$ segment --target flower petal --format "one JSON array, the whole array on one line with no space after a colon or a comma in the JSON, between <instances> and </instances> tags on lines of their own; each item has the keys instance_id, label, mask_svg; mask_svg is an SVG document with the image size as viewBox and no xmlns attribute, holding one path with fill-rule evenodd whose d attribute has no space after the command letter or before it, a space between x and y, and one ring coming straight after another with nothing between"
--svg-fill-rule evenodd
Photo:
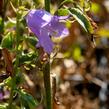
<instances>
[{"instance_id":1,"label":"flower petal","mask_svg":"<svg viewBox=\"0 0 109 109\"><path fill-rule=\"evenodd\" d=\"M44 48L44 51L48 53L49 55L51 53L53 49L53 45L54 45L51 40L49 36L48 32L43 29L40 33L40 34L37 32L39 31L33 28L31 28L32 32L36 35L39 41L37 45L36 46L36 47L40 47L40 46Z\"/></svg>"},{"instance_id":2,"label":"flower petal","mask_svg":"<svg viewBox=\"0 0 109 109\"><path fill-rule=\"evenodd\" d=\"M50 29L53 31L50 31L50 35L55 37L59 37L59 36L63 37L68 36L69 32L69 31L61 21L60 23L58 17L55 16L52 20L51 22Z\"/></svg>"},{"instance_id":3,"label":"flower petal","mask_svg":"<svg viewBox=\"0 0 109 109\"><path fill-rule=\"evenodd\" d=\"M26 21L28 25L28 26L35 27L37 26L37 28L40 28L48 24L51 20L53 16L49 13L43 10L33 10L29 11L28 15L26 17Z\"/></svg>"},{"instance_id":4,"label":"flower petal","mask_svg":"<svg viewBox=\"0 0 109 109\"><path fill-rule=\"evenodd\" d=\"M54 44L53 43L50 38L50 35L56 37L60 37L60 36L64 37L68 35L69 33L68 29L65 26L62 22L59 22L59 20L62 20L68 18L68 16L54 16L47 12L48 11L42 10L31 10L26 17L26 21L28 26L31 30L38 38L39 42L38 45L35 46L41 46L45 49L43 50L49 54L52 52Z\"/></svg>"},{"instance_id":5,"label":"flower petal","mask_svg":"<svg viewBox=\"0 0 109 109\"><path fill-rule=\"evenodd\" d=\"M39 44L45 49L43 50L49 54L53 51L53 47L54 45L50 38L48 33L44 30L43 31L42 29L41 34L42 35L38 36L39 42Z\"/></svg>"}]
</instances>

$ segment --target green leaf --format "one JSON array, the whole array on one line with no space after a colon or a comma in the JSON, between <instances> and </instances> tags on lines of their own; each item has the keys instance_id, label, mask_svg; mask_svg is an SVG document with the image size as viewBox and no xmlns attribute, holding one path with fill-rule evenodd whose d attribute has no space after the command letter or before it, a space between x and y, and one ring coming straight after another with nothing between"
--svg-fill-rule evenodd
<instances>
[{"instance_id":1,"label":"green leaf","mask_svg":"<svg viewBox=\"0 0 109 109\"><path fill-rule=\"evenodd\" d=\"M14 36L13 38L12 33L9 32L6 36L4 36L1 43L1 47L3 48L7 48L11 50L13 46L14 40Z\"/></svg>"},{"instance_id":2,"label":"green leaf","mask_svg":"<svg viewBox=\"0 0 109 109\"><path fill-rule=\"evenodd\" d=\"M38 102L32 97L33 96L23 90L20 90L19 92L21 100L22 105L27 109L34 109L38 104Z\"/></svg>"},{"instance_id":3,"label":"green leaf","mask_svg":"<svg viewBox=\"0 0 109 109\"><path fill-rule=\"evenodd\" d=\"M57 14L60 16L65 16L69 14L69 13L68 9L64 9L60 8L62 9L58 9Z\"/></svg>"},{"instance_id":4,"label":"green leaf","mask_svg":"<svg viewBox=\"0 0 109 109\"><path fill-rule=\"evenodd\" d=\"M30 62L35 59L37 58L37 54L32 52L31 53L23 54L21 57L20 55L19 62L20 65L23 64Z\"/></svg>"},{"instance_id":5,"label":"green leaf","mask_svg":"<svg viewBox=\"0 0 109 109\"><path fill-rule=\"evenodd\" d=\"M26 41L30 43L31 45L35 47L38 41L36 37L35 36L31 37L33 36L29 37L26 37Z\"/></svg>"},{"instance_id":6,"label":"green leaf","mask_svg":"<svg viewBox=\"0 0 109 109\"><path fill-rule=\"evenodd\" d=\"M77 21L85 30L87 32L91 34L93 34L94 31L92 26L91 23L88 18L83 12L76 8L71 8L70 7L69 12L75 19L76 21L77 19Z\"/></svg>"},{"instance_id":7,"label":"green leaf","mask_svg":"<svg viewBox=\"0 0 109 109\"><path fill-rule=\"evenodd\" d=\"M12 85L16 85L15 84L12 79L13 78L9 77L3 81L5 85L10 86L8 87L12 87Z\"/></svg>"}]
</instances>

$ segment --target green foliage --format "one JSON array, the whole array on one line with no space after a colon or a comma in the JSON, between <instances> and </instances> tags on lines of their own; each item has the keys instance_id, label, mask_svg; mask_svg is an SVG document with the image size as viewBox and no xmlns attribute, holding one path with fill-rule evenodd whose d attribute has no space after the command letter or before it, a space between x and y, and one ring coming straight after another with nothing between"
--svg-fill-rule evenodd
<instances>
[{"instance_id":1,"label":"green foliage","mask_svg":"<svg viewBox=\"0 0 109 109\"><path fill-rule=\"evenodd\" d=\"M32 36L28 37L28 35L25 39L27 43L28 42L34 47L35 47L38 41L36 37L35 36L31 37Z\"/></svg>"},{"instance_id":2,"label":"green foliage","mask_svg":"<svg viewBox=\"0 0 109 109\"><path fill-rule=\"evenodd\" d=\"M11 77L8 77L8 78L4 80L4 84L9 87L12 87L12 85L15 86L14 82Z\"/></svg>"},{"instance_id":3,"label":"green foliage","mask_svg":"<svg viewBox=\"0 0 109 109\"><path fill-rule=\"evenodd\" d=\"M27 109L35 109L35 108L38 104L38 102L34 100L34 98L29 94L23 90L19 90L20 100L21 103L23 107L25 107Z\"/></svg>"},{"instance_id":4,"label":"green foliage","mask_svg":"<svg viewBox=\"0 0 109 109\"><path fill-rule=\"evenodd\" d=\"M13 80L16 86L21 84L21 82L22 84L24 80L23 75L20 70L16 73L16 74Z\"/></svg>"},{"instance_id":5,"label":"green foliage","mask_svg":"<svg viewBox=\"0 0 109 109\"><path fill-rule=\"evenodd\" d=\"M14 38L11 32L7 33L3 38L1 43L1 47L4 48L8 48L10 50L13 48Z\"/></svg>"},{"instance_id":6,"label":"green foliage","mask_svg":"<svg viewBox=\"0 0 109 109\"><path fill-rule=\"evenodd\" d=\"M79 24L83 27L86 32L93 34L94 31L92 26L87 16L80 10L76 8L69 8L69 12L75 19L76 20L77 20Z\"/></svg>"},{"instance_id":7,"label":"green foliage","mask_svg":"<svg viewBox=\"0 0 109 109\"><path fill-rule=\"evenodd\" d=\"M68 9L61 9L63 8L59 9L58 10L57 12L59 16L64 16L69 15L69 13Z\"/></svg>"},{"instance_id":8,"label":"green foliage","mask_svg":"<svg viewBox=\"0 0 109 109\"><path fill-rule=\"evenodd\" d=\"M21 65L22 64L31 63L32 61L33 60L37 58L38 57L36 53L32 52L29 53L25 54L24 54L19 57L19 64Z\"/></svg>"},{"instance_id":9,"label":"green foliage","mask_svg":"<svg viewBox=\"0 0 109 109\"><path fill-rule=\"evenodd\" d=\"M50 63L45 63L41 61L46 57L48 61L49 60L49 56L45 56L45 54L40 50L36 50L36 45L38 41L36 37L30 35L31 33L27 30L25 21L25 17L29 10L29 9L40 8L45 7L46 11L50 11L50 0L45 0L45 6L41 5L40 7L39 3L43 1L37 0L11 0L9 8L10 9L12 9L12 13L9 9L9 11L8 10L10 18L5 15L7 17L0 17L0 29L1 31L0 36L3 36L1 43L1 49L6 48L9 52L9 58L12 56L12 58L13 59L8 59L8 55L6 61L4 56L3 61L3 63L4 61L7 69L7 64L9 62L6 63L7 60L12 62L12 67L13 65L12 71L12 75L8 77L8 78L4 80L2 85L9 88L10 94L9 103L1 103L0 105L0 109L7 109L7 106L11 108L8 109L35 109L38 104L37 100L35 99L28 93L23 89L21 89L22 84L24 81L24 77L23 79L24 72L32 66L32 68L37 66L42 71L43 71L44 76L44 80L46 99L46 105L47 109L51 109L52 107L52 98L51 94L52 94L51 90L50 75ZM56 14L59 16L67 16L70 14L71 19L67 19L66 22L67 27L71 27L72 18L73 18L83 27L85 31L91 34L93 34L94 31L90 21L88 17L85 13L85 11L89 11L90 7L90 3L85 1L87 0L80 0L79 2L75 0L63 0L58 7ZM71 52L66 52L65 56L68 57L73 57L75 61L80 61L80 63L83 59L81 48L79 46L75 46ZM14 94L18 94L18 96L17 100L13 101ZM39 62L41 67L36 62L37 58ZM109 36L107 31L104 32ZM97 7L97 11L99 11L98 8L100 7ZM6 72L8 70L6 69L5 69ZM93 6L95 6L94 3ZM3 8L6 9L6 7ZM71 7L73 8L68 8Z\"/></svg>"}]
</instances>

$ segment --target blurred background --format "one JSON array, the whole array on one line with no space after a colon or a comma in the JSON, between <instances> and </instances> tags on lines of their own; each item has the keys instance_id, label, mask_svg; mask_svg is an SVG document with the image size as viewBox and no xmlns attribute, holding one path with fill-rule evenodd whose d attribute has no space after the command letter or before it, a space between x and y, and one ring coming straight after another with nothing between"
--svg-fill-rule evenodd
<instances>
[{"instance_id":1,"label":"blurred background","mask_svg":"<svg viewBox=\"0 0 109 109\"><path fill-rule=\"evenodd\" d=\"M91 40L90 37L86 33L77 22L74 22L70 27L70 35L62 40L59 44L58 44L60 48L59 51L56 56L52 62L51 69L51 76L55 74L56 82L56 86L54 90L56 91L56 97L54 101L54 109L109 109L109 0L87 0L87 2L90 2L90 11L87 12L88 16L93 19L93 21L97 24L98 28L96 30L94 35L93 35L96 43L96 47L94 44ZM34 68L34 66L29 67L29 69L26 65L24 72L25 72L25 82L23 87L35 97L40 103L36 109L44 109L43 104L43 80L42 74L38 69L37 64ZM43 8L44 4L42 0L22 0L22 5L23 5L29 9L32 8ZM15 14L13 10L10 5L7 7L6 16L8 16L13 19L15 18ZM51 5L52 9L51 12L53 13L57 9L57 5L62 1L58 0L51 0L52 4ZM4 61L2 57L2 54L0 54L1 58L0 59L0 73L1 75L4 71ZM5 18L6 24L6 31L11 31L13 25L11 25L8 21L7 17ZM2 0L0 0L0 15L4 14L1 12L2 6ZM26 31L24 31L25 28L22 24L21 26L21 30L22 34ZM12 0L12 1L15 7L16 5L16 0Z\"/></svg>"}]
</instances>

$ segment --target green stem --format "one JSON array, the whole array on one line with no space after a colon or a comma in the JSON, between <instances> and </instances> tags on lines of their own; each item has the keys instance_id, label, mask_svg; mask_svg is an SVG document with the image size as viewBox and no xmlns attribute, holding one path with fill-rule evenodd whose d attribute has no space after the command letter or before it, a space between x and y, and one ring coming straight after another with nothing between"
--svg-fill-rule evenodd
<instances>
[{"instance_id":1,"label":"green stem","mask_svg":"<svg viewBox=\"0 0 109 109\"><path fill-rule=\"evenodd\" d=\"M12 79L14 83L15 74L17 74L19 62L19 52L18 48L19 44L19 22L20 24L19 19L19 9L16 14L17 15L16 18L16 49L15 47L16 51L16 59L14 67L13 75L11 76L13 76ZM12 85L11 88L10 97L9 102L8 109L12 109L13 96L14 92L13 93L14 89L14 86L16 85ZM17 0L18 8L19 6L19 0Z\"/></svg>"},{"instance_id":2,"label":"green stem","mask_svg":"<svg viewBox=\"0 0 109 109\"><path fill-rule=\"evenodd\" d=\"M46 96L46 109L52 109L51 96L51 90L50 77L50 62L48 62L44 65L43 69L44 79L44 83Z\"/></svg>"},{"instance_id":3,"label":"green stem","mask_svg":"<svg viewBox=\"0 0 109 109\"><path fill-rule=\"evenodd\" d=\"M8 2L10 1L6 0L3 0L3 4L2 15L1 14L2 18L1 30L1 34L4 35L4 28L5 16L7 8ZM13 87L11 87L10 97L9 102L8 109L12 109L11 106L12 108L11 104L12 106L13 94Z\"/></svg>"},{"instance_id":4,"label":"green stem","mask_svg":"<svg viewBox=\"0 0 109 109\"><path fill-rule=\"evenodd\" d=\"M45 0L45 10L49 12L50 12L50 0Z\"/></svg>"},{"instance_id":5,"label":"green stem","mask_svg":"<svg viewBox=\"0 0 109 109\"><path fill-rule=\"evenodd\" d=\"M51 92L51 88L50 75L50 61L49 61L46 63L45 64L43 68L44 80L45 91L46 101L46 109L52 109L52 101ZM45 10L49 12L50 12L50 0L45 0ZM50 56L49 57L50 59Z\"/></svg>"}]
</instances>

